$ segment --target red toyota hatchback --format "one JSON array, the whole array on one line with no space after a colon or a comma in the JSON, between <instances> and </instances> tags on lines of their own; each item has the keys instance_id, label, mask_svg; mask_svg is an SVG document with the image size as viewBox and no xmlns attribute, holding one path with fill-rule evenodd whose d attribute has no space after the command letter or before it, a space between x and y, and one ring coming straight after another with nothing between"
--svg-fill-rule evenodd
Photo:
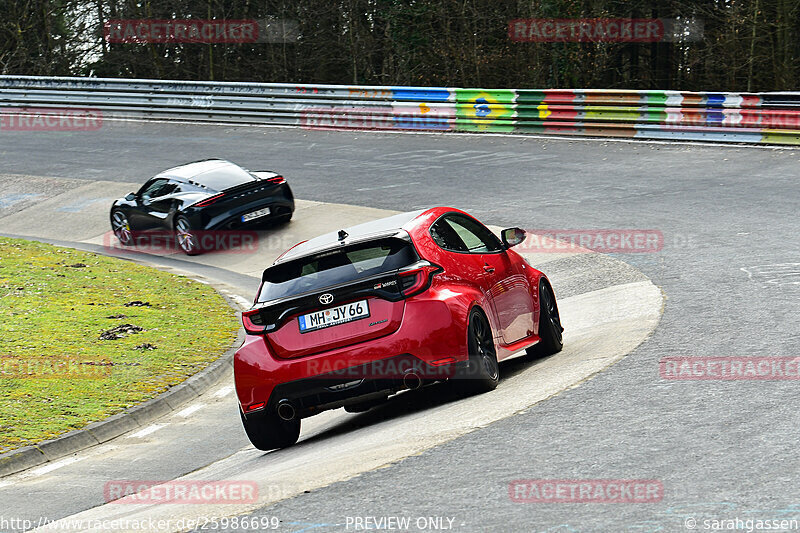
<instances>
[{"instance_id":1,"label":"red toyota hatchback","mask_svg":"<svg viewBox=\"0 0 800 533\"><path fill-rule=\"evenodd\" d=\"M500 239L473 217L457 209L439 207L401 214L331 233L300 243L286 252L264 271L254 307L242 314L247 337L234 359L235 384L245 431L256 449L268 450L290 446L299 439L300 419L341 406L351 412L363 411L398 392L449 379L471 392L491 391L498 385L500 361L523 349L541 356L555 353L562 349L562 329L553 290L545 275L510 248L525 240L525 232L517 227L504 230Z\"/></svg>"}]
</instances>

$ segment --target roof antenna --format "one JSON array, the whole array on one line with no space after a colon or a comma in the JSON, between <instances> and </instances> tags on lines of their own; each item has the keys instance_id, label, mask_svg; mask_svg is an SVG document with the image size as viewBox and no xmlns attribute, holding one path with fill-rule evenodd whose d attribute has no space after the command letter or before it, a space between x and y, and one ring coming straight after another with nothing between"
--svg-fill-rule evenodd
<instances>
[{"instance_id":1,"label":"roof antenna","mask_svg":"<svg viewBox=\"0 0 800 533\"><path fill-rule=\"evenodd\" d=\"M338 232L338 239L339 241L343 241L349 234L343 229Z\"/></svg>"}]
</instances>

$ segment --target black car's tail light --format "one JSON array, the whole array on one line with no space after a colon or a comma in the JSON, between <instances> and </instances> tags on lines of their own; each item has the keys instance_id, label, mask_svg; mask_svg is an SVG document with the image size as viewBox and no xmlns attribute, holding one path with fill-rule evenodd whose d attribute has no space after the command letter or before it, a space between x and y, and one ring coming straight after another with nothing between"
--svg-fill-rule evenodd
<instances>
[{"instance_id":1,"label":"black car's tail light","mask_svg":"<svg viewBox=\"0 0 800 533\"><path fill-rule=\"evenodd\" d=\"M260 314L260 309L257 308L242 312L242 323L247 333L252 334L261 334L265 332L266 327Z\"/></svg>"},{"instance_id":2,"label":"black car's tail light","mask_svg":"<svg viewBox=\"0 0 800 533\"><path fill-rule=\"evenodd\" d=\"M215 195L192 205L195 207L205 207L212 204L223 197L224 197L224 193L219 194Z\"/></svg>"},{"instance_id":3,"label":"black car's tail light","mask_svg":"<svg viewBox=\"0 0 800 533\"><path fill-rule=\"evenodd\" d=\"M282 184L287 182L283 176L276 176L274 177L268 178L264 181L267 181L273 184Z\"/></svg>"},{"instance_id":4,"label":"black car's tail light","mask_svg":"<svg viewBox=\"0 0 800 533\"><path fill-rule=\"evenodd\" d=\"M413 296L427 290L430 286L434 275L443 271L442 267L431 263L426 262L423 264L418 263L411 268L398 273L400 284L400 289L404 297L408 297Z\"/></svg>"}]
</instances>

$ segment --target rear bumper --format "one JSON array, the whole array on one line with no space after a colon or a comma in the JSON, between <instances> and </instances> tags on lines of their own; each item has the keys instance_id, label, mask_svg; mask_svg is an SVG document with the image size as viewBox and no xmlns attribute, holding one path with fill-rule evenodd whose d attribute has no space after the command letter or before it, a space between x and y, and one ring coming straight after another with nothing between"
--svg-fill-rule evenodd
<instances>
[{"instance_id":1,"label":"rear bumper","mask_svg":"<svg viewBox=\"0 0 800 533\"><path fill-rule=\"evenodd\" d=\"M403 321L396 331L383 337L301 358L291 359L279 359L272 354L264 336L248 335L234 357L234 370L237 396L244 413L253 412L252 407L275 409L279 401L285 399L294 403L299 416L310 416L324 410L339 407L349 402L388 395L403 389L403 377L412 371L424 380L441 380L452 376L457 362L467 361L466 329L463 323L455 318L445 302L433 299L411 299L407 300Z\"/></svg>"},{"instance_id":2,"label":"rear bumper","mask_svg":"<svg viewBox=\"0 0 800 533\"><path fill-rule=\"evenodd\" d=\"M209 230L231 230L229 231L252 229L279 219L284 219L290 217L294 211L294 201L277 198L273 198L256 207L245 209L240 212L233 213L221 219L215 219L212 225L207 228ZM270 214L247 222L241 222L242 215L257 209L261 209L265 207L270 207Z\"/></svg>"},{"instance_id":3,"label":"rear bumper","mask_svg":"<svg viewBox=\"0 0 800 533\"><path fill-rule=\"evenodd\" d=\"M295 207L293 194L287 182L279 186L266 197L259 198L249 203L229 209L221 213L203 209L189 215L193 227L210 231L243 230L257 227L278 219L288 218L294 211ZM241 222L242 215L267 207L270 208L270 214L247 222Z\"/></svg>"},{"instance_id":4,"label":"rear bumper","mask_svg":"<svg viewBox=\"0 0 800 533\"><path fill-rule=\"evenodd\" d=\"M275 386L264 408L270 411L276 411L279 403L288 401L294 408L299 419L315 415L323 411L357 403L384 398L405 389L412 388L408 381L417 380L419 384L452 378L456 371L456 364L437 366L432 366L408 354L404 354L368 364L351 367L323 375L292 381Z\"/></svg>"}]
</instances>

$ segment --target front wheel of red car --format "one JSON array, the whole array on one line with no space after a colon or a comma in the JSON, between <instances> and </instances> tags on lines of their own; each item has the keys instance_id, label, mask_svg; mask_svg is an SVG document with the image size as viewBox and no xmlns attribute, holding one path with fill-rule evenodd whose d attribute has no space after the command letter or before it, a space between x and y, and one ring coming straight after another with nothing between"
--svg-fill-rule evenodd
<instances>
[{"instance_id":1,"label":"front wheel of red car","mask_svg":"<svg viewBox=\"0 0 800 533\"><path fill-rule=\"evenodd\" d=\"M541 341L527 350L528 355L534 358L545 357L560 352L563 347L563 340L562 336L563 328L560 321L560 317L554 294L546 282L541 281L539 287L540 307L539 334Z\"/></svg>"},{"instance_id":2,"label":"front wheel of red car","mask_svg":"<svg viewBox=\"0 0 800 533\"><path fill-rule=\"evenodd\" d=\"M246 417L240 412L243 426L247 435L253 446L260 450L266 451L288 447L296 443L299 437L301 423L299 419L284 421L275 414L264 411L250 414Z\"/></svg>"},{"instance_id":3,"label":"front wheel of red car","mask_svg":"<svg viewBox=\"0 0 800 533\"><path fill-rule=\"evenodd\" d=\"M470 314L468 329L468 346L469 356L468 367L457 376L457 385L465 392L472 394L491 391L497 387L499 380L499 366L496 355L496 349L491 328L485 315L479 309L474 309Z\"/></svg>"}]
</instances>

